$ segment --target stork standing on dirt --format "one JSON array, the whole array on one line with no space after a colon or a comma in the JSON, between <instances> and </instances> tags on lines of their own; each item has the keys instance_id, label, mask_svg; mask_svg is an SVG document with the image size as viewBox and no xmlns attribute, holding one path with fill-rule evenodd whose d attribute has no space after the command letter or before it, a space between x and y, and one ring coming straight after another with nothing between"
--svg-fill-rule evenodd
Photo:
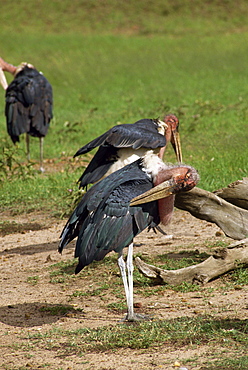
<instances>
[{"instance_id":1,"label":"stork standing on dirt","mask_svg":"<svg viewBox=\"0 0 248 370\"><path fill-rule=\"evenodd\" d=\"M128 164L145 155L146 152L152 149L162 160L167 143L171 142L177 157L177 161L181 163L182 157L180 139L178 130L179 126L179 120L175 115L171 114L165 116L164 120L154 119L142 119L132 124L123 124L115 126L100 136L90 142L78 150L74 156L75 157L86 153L99 146L99 148L79 180L80 186L84 188L88 185L96 182Z\"/></svg>"},{"instance_id":2,"label":"stork standing on dirt","mask_svg":"<svg viewBox=\"0 0 248 370\"><path fill-rule=\"evenodd\" d=\"M0 81L3 87L6 91L6 101L5 112L7 124L7 130L14 144L19 141L19 136L26 132L27 157L29 161L30 159L29 136L39 137L40 143L40 169L43 173L43 139L46 135L48 130L50 121L52 118L53 97L52 88L47 79L30 64L26 63L22 63L17 67L6 62L0 57ZM14 77L14 80L8 85L4 73L4 71L11 73Z\"/></svg>"},{"instance_id":3,"label":"stork standing on dirt","mask_svg":"<svg viewBox=\"0 0 248 370\"><path fill-rule=\"evenodd\" d=\"M94 260L98 261L103 259L108 252L114 251L118 253L118 262L125 290L128 309L126 319L132 322L143 318L133 312L133 264L132 260L133 248L133 238L146 228L155 228L160 222L165 225L171 220L174 204L174 194L183 191L189 190L195 186L199 179L198 173L194 168L184 165L166 165L154 152L148 151L145 156L115 172L97 183L86 193L70 217L61 234L61 240L59 246L59 253L74 238L78 237L76 245L75 254L79 259L75 272L77 274ZM127 267L123 258L123 251L128 246ZM136 202L133 200L137 197ZM128 278L126 274L127 268Z\"/></svg>"}]
</instances>

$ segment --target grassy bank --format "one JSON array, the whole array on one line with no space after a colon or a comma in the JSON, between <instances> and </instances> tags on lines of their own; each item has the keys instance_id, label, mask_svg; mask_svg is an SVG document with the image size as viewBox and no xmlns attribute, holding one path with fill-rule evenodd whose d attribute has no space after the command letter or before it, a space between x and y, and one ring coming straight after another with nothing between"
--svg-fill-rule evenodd
<instances>
[{"instance_id":1,"label":"grassy bank","mask_svg":"<svg viewBox=\"0 0 248 370\"><path fill-rule=\"evenodd\" d=\"M199 1L190 8L190 2L165 2L152 6L147 2L132 2L117 8L117 3L113 1L102 2L96 7L97 2L66 2L40 2L36 5L20 1L12 12L8 4L4 4L0 17L3 21L2 36L2 57L16 65L24 60L31 62L44 73L54 87L54 118L45 141L45 157L51 159L70 158L79 147L119 122L131 123L141 118L161 117L169 112L179 115L184 161L198 168L201 176L200 187L209 190L217 189L247 175L247 142L248 136L247 117L248 111L246 81L248 72L246 66L248 33L241 25L247 9L245 2L238 2L230 13L231 2L212 1L208 8ZM21 205L25 200L25 210L32 209L38 201L41 209L58 207L63 209L63 196L69 188L77 189L76 181L82 170L76 165L64 175L58 172L41 175L33 173L32 180L27 176L14 173L2 177L2 197L0 201L4 208L13 207L13 198ZM0 90L0 127L2 168L7 166L2 150L11 144L6 132L4 113L4 92ZM25 146L23 137L19 149L11 155L21 163L25 163ZM32 158L38 160L38 142L33 138L31 150ZM52 182L60 185L52 187L52 197L44 197L44 191ZM164 159L175 161L170 147ZM31 181L28 201L25 181Z\"/></svg>"}]
</instances>

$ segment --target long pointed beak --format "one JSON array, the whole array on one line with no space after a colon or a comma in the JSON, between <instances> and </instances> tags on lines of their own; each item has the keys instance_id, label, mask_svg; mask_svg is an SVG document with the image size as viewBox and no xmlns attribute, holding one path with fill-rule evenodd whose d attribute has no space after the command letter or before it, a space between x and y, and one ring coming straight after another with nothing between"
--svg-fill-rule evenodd
<instances>
[{"instance_id":1,"label":"long pointed beak","mask_svg":"<svg viewBox=\"0 0 248 370\"><path fill-rule=\"evenodd\" d=\"M175 189L176 185L174 178L167 180L156 186L144 193L132 199L130 203L130 206L146 203L160 199L165 198L175 193Z\"/></svg>"},{"instance_id":2,"label":"long pointed beak","mask_svg":"<svg viewBox=\"0 0 248 370\"><path fill-rule=\"evenodd\" d=\"M172 138L173 136L172 145L174 150L176 154L177 160L180 163L182 163L182 154L180 138L179 132L177 130L173 130L175 131L172 131Z\"/></svg>"},{"instance_id":3,"label":"long pointed beak","mask_svg":"<svg viewBox=\"0 0 248 370\"><path fill-rule=\"evenodd\" d=\"M169 179L162 182L156 186L144 193L132 199L129 206L134 206L140 204L146 203L168 197L168 196L182 192L188 191L192 189L198 183L199 179L199 175L197 171L193 167L187 166L182 166L174 169L174 174Z\"/></svg>"},{"instance_id":4,"label":"long pointed beak","mask_svg":"<svg viewBox=\"0 0 248 370\"><path fill-rule=\"evenodd\" d=\"M5 90L7 89L8 85L5 75L1 67L0 68L0 82L2 86L4 89Z\"/></svg>"}]
</instances>

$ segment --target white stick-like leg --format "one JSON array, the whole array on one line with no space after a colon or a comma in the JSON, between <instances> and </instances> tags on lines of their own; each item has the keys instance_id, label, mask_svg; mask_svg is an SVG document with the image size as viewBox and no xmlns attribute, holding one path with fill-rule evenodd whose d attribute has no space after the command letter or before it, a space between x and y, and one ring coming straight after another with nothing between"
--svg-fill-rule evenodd
<instances>
[{"instance_id":1,"label":"white stick-like leg","mask_svg":"<svg viewBox=\"0 0 248 370\"><path fill-rule=\"evenodd\" d=\"M40 171L43 172L45 171L43 167L43 144L44 138L42 137L39 138L40 142Z\"/></svg>"},{"instance_id":2,"label":"white stick-like leg","mask_svg":"<svg viewBox=\"0 0 248 370\"><path fill-rule=\"evenodd\" d=\"M129 292L129 297L127 301L128 305L128 312L127 319L130 321L134 321L134 314L133 295L133 252L133 243L131 243L128 248L127 261L128 280Z\"/></svg>"},{"instance_id":3,"label":"white stick-like leg","mask_svg":"<svg viewBox=\"0 0 248 370\"><path fill-rule=\"evenodd\" d=\"M128 285L126 273L126 266L125 261L124 261L122 252L120 252L118 258L118 264L120 271L124 287L125 291L126 298L127 304L128 305L129 294L129 290Z\"/></svg>"},{"instance_id":4,"label":"white stick-like leg","mask_svg":"<svg viewBox=\"0 0 248 370\"><path fill-rule=\"evenodd\" d=\"M27 160L30 161L30 139L28 134L26 132L26 144L27 156Z\"/></svg>"},{"instance_id":5,"label":"white stick-like leg","mask_svg":"<svg viewBox=\"0 0 248 370\"><path fill-rule=\"evenodd\" d=\"M127 306L127 314L124 320L130 321L134 321L149 320L150 318L146 316L139 314L134 314L133 293L133 244L132 242L129 246L128 250L127 259L127 265L125 262L123 258L122 252L119 253L118 260L118 264L123 282L126 296ZM128 277L127 279L126 268L128 273Z\"/></svg>"}]
</instances>

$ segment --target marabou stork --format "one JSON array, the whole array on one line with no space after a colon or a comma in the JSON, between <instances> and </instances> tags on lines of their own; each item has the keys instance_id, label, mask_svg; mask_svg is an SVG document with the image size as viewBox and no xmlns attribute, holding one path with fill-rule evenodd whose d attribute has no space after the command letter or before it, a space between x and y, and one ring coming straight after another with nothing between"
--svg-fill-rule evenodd
<instances>
[{"instance_id":1,"label":"marabou stork","mask_svg":"<svg viewBox=\"0 0 248 370\"><path fill-rule=\"evenodd\" d=\"M99 146L99 148L79 180L81 188L87 187L87 185L97 182L102 178L145 155L147 151L152 149L162 159L167 142L171 142L177 157L178 162L182 163L182 157L180 141L178 129L179 125L179 120L175 115L170 114L165 116L164 120L154 119L142 119L132 124L123 124L115 126L100 136L90 142L77 151L74 157L84 154Z\"/></svg>"},{"instance_id":2,"label":"marabou stork","mask_svg":"<svg viewBox=\"0 0 248 370\"><path fill-rule=\"evenodd\" d=\"M133 312L133 265L132 261L133 241L134 237L148 227L148 229L156 227L160 222L165 225L171 220L174 204L174 194L181 191L187 191L194 187L199 179L197 171L192 167L184 165L166 165L157 155L150 151L143 157L115 172L93 185L83 197L66 224L61 234L61 240L58 248L60 253L68 243L78 236L74 255L80 259L74 273L78 273L93 261L102 260L106 254L113 250L118 253L118 263L124 285L128 310L126 320L135 321L141 318ZM123 251L128 246L127 267L123 259ZM128 279L125 273L127 268Z\"/></svg>"},{"instance_id":3,"label":"marabou stork","mask_svg":"<svg viewBox=\"0 0 248 370\"><path fill-rule=\"evenodd\" d=\"M30 161L29 136L39 137L40 143L40 169L43 173L43 139L47 133L52 115L53 95L51 86L47 79L30 64L26 63L22 63L17 67L6 62L0 57L0 81L3 87L6 91L6 102L5 111L7 126L7 130L14 144L19 141L19 136L26 132L27 157ZM8 86L3 71L9 72L14 76L14 80Z\"/></svg>"}]
</instances>

